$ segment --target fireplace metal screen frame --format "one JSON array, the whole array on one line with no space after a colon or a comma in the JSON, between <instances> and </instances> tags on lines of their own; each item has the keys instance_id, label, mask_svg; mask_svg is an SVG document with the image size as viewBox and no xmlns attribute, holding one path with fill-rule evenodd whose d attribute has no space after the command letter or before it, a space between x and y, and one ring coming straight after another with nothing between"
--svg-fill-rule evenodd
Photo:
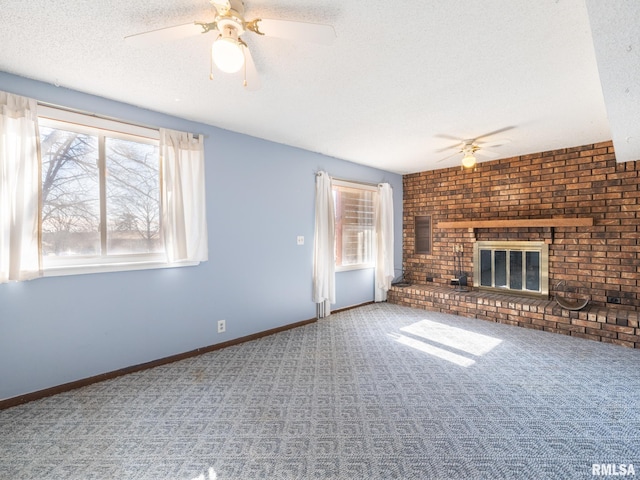
<instances>
[{"instance_id":1,"label":"fireplace metal screen frame","mask_svg":"<svg viewBox=\"0 0 640 480\"><path fill-rule=\"evenodd\" d=\"M474 284L479 290L506 293L548 299L549 295L549 247L547 243L543 241L476 241L473 248ZM540 291L535 291L523 289L519 290L503 287L485 286L481 285L480 256L480 250L502 251L538 252L540 255L539 275Z\"/></svg>"}]
</instances>

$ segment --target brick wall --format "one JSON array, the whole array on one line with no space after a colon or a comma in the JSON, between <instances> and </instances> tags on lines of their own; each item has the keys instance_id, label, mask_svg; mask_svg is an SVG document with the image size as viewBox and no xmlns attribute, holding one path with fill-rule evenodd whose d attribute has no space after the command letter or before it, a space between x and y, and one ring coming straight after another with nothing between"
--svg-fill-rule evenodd
<instances>
[{"instance_id":1,"label":"brick wall","mask_svg":"<svg viewBox=\"0 0 640 480\"><path fill-rule=\"evenodd\" d=\"M448 284L456 269L453 256L453 244L462 243L464 248L463 269L471 276L473 272L473 240L543 240L549 243L549 289L560 280L581 285L590 296L593 305L608 306L607 297L619 298L620 306L635 311L640 309L639 247L640 227L640 161L616 164L612 143L606 142L494 161L480 163L475 171L453 168L410 174L403 177L404 198L403 239L403 267L407 278L413 283L424 284L432 276L435 286ZM594 219L593 227L518 228L500 229L437 229L438 221L543 218L548 217L590 217ZM416 215L432 215L432 253L428 255L414 254L414 219Z\"/></svg>"}]
</instances>

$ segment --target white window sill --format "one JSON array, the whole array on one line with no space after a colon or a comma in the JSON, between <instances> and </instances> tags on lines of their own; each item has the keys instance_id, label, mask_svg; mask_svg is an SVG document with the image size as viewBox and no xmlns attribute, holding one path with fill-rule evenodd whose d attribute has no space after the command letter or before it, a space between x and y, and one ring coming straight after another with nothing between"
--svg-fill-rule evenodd
<instances>
[{"instance_id":1,"label":"white window sill","mask_svg":"<svg viewBox=\"0 0 640 480\"><path fill-rule=\"evenodd\" d=\"M340 272L356 270L372 269L375 268L375 265L369 264L361 264L357 265L337 266L335 268L335 272Z\"/></svg>"},{"instance_id":2,"label":"white window sill","mask_svg":"<svg viewBox=\"0 0 640 480\"><path fill-rule=\"evenodd\" d=\"M129 262L100 263L77 265L66 265L48 266L43 269L43 277L49 277L87 274L144 270L170 268L199 265L199 262L182 262L168 263L164 261L152 260L151 261Z\"/></svg>"}]
</instances>

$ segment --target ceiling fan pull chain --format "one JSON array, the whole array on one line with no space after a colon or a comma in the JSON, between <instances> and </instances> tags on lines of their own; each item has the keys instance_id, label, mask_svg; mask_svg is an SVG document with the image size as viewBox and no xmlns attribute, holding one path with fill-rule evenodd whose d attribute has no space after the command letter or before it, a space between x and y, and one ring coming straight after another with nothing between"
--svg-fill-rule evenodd
<instances>
[{"instance_id":1,"label":"ceiling fan pull chain","mask_svg":"<svg viewBox=\"0 0 640 480\"><path fill-rule=\"evenodd\" d=\"M243 48L243 55L244 59L243 68L243 77L244 75L243 83L243 87L247 87L247 64L245 51Z\"/></svg>"},{"instance_id":2,"label":"ceiling fan pull chain","mask_svg":"<svg viewBox=\"0 0 640 480\"><path fill-rule=\"evenodd\" d=\"M210 57L210 80L212 80L214 79L213 68L213 56L212 54L208 57Z\"/></svg>"}]
</instances>

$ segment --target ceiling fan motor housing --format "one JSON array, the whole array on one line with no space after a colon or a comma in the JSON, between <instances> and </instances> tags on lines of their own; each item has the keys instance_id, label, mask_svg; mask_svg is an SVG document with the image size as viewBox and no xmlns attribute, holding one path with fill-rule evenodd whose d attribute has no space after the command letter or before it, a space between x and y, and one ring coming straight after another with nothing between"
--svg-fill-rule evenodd
<instances>
[{"instance_id":1,"label":"ceiling fan motor housing","mask_svg":"<svg viewBox=\"0 0 640 480\"><path fill-rule=\"evenodd\" d=\"M460 151L465 154L472 154L479 150L480 148L479 146L471 141L467 141L469 142L464 142Z\"/></svg>"},{"instance_id":2,"label":"ceiling fan motor housing","mask_svg":"<svg viewBox=\"0 0 640 480\"><path fill-rule=\"evenodd\" d=\"M232 31L236 32L232 34L236 39L245 32L244 24L245 26L244 18L236 12L231 9L226 15L222 16L219 15L216 19L216 24L223 37L230 36L230 35L224 31L234 30Z\"/></svg>"}]
</instances>

